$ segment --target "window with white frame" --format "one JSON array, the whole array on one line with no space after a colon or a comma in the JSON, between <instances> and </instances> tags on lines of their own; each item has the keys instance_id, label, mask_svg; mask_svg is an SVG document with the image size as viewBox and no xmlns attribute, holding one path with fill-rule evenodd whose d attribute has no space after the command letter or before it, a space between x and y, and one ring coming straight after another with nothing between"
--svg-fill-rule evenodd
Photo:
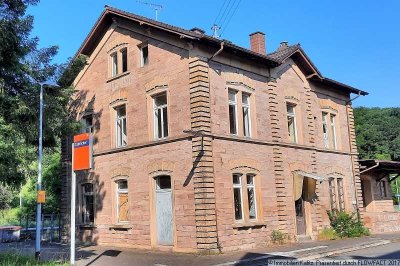
<instances>
[{"instance_id":1,"label":"window with white frame","mask_svg":"<svg viewBox=\"0 0 400 266\"><path fill-rule=\"evenodd\" d=\"M335 116L334 114L330 114L330 118L331 134L331 140L332 148L335 149L337 148L336 137L336 133L335 120Z\"/></svg>"},{"instance_id":2,"label":"window with white frame","mask_svg":"<svg viewBox=\"0 0 400 266\"><path fill-rule=\"evenodd\" d=\"M84 183L86 184L82 184L82 223L85 224L90 224L94 223L94 197L93 184L89 183Z\"/></svg>"},{"instance_id":3,"label":"window with white frame","mask_svg":"<svg viewBox=\"0 0 400 266\"><path fill-rule=\"evenodd\" d=\"M233 174L233 184L234 204L234 208L235 220L238 221L239 221L243 220L243 201L241 175L242 174Z\"/></svg>"},{"instance_id":4,"label":"window with white frame","mask_svg":"<svg viewBox=\"0 0 400 266\"><path fill-rule=\"evenodd\" d=\"M116 147L122 147L127 145L127 133L126 114L126 105L122 105L115 108L115 114L116 120L115 124L116 130Z\"/></svg>"},{"instance_id":5,"label":"window with white frame","mask_svg":"<svg viewBox=\"0 0 400 266\"><path fill-rule=\"evenodd\" d=\"M328 124L328 113L324 112L322 114L322 124L323 132L324 148L329 148L329 141Z\"/></svg>"},{"instance_id":6,"label":"window with white frame","mask_svg":"<svg viewBox=\"0 0 400 266\"><path fill-rule=\"evenodd\" d=\"M128 193L128 184L127 180L120 180L116 182L117 187L116 191L117 211L117 222L119 223L128 222L129 220L129 214Z\"/></svg>"},{"instance_id":7,"label":"window with white frame","mask_svg":"<svg viewBox=\"0 0 400 266\"><path fill-rule=\"evenodd\" d=\"M154 133L155 139L162 139L168 137L168 120L167 99L167 93L163 93L153 97L154 103Z\"/></svg>"},{"instance_id":8,"label":"window with white frame","mask_svg":"<svg viewBox=\"0 0 400 266\"><path fill-rule=\"evenodd\" d=\"M243 93L242 94L242 104L243 122L243 133L245 137L250 137L251 135L251 126L250 107L250 95Z\"/></svg>"},{"instance_id":9,"label":"window with white frame","mask_svg":"<svg viewBox=\"0 0 400 266\"><path fill-rule=\"evenodd\" d=\"M147 45L140 47L141 55L141 67L146 66L144 65L148 65L149 61L148 45L147 47Z\"/></svg>"},{"instance_id":10,"label":"window with white frame","mask_svg":"<svg viewBox=\"0 0 400 266\"><path fill-rule=\"evenodd\" d=\"M85 115L81 120L81 132L84 133L93 133L93 116L91 115Z\"/></svg>"},{"instance_id":11,"label":"window with white frame","mask_svg":"<svg viewBox=\"0 0 400 266\"><path fill-rule=\"evenodd\" d=\"M297 143L297 125L296 118L295 105L290 103L287 103L287 114L288 132L289 140L294 143Z\"/></svg>"},{"instance_id":12,"label":"window with white frame","mask_svg":"<svg viewBox=\"0 0 400 266\"><path fill-rule=\"evenodd\" d=\"M232 175L233 181L233 185L234 215L235 221L242 222L249 222L253 221L257 219L257 202L256 198L257 193L256 186L256 178L254 174L246 174L236 173Z\"/></svg>"},{"instance_id":13,"label":"window with white frame","mask_svg":"<svg viewBox=\"0 0 400 266\"><path fill-rule=\"evenodd\" d=\"M230 133L236 135L237 135L238 122L237 117L237 92L232 90L230 90L228 91L229 97L229 115Z\"/></svg>"},{"instance_id":14,"label":"window with white frame","mask_svg":"<svg viewBox=\"0 0 400 266\"><path fill-rule=\"evenodd\" d=\"M115 52L111 54L111 76L114 77L118 75L118 54L119 53Z\"/></svg>"},{"instance_id":15,"label":"window with white frame","mask_svg":"<svg viewBox=\"0 0 400 266\"><path fill-rule=\"evenodd\" d=\"M256 197L255 184L254 175L248 174L246 175L247 187L248 206L249 212L249 218L250 220L255 219L257 218L256 203Z\"/></svg>"}]
</instances>

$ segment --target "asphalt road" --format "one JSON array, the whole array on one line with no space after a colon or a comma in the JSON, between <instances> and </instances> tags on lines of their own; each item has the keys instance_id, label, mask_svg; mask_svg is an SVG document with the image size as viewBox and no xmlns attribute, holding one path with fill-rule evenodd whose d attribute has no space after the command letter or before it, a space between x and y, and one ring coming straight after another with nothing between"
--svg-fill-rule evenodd
<instances>
[{"instance_id":1,"label":"asphalt road","mask_svg":"<svg viewBox=\"0 0 400 266\"><path fill-rule=\"evenodd\" d=\"M400 261L400 243L396 242L398 243L392 243L385 245L369 248L359 250L347 253L339 254L341 255L329 257L331 259L399 259Z\"/></svg>"}]
</instances>

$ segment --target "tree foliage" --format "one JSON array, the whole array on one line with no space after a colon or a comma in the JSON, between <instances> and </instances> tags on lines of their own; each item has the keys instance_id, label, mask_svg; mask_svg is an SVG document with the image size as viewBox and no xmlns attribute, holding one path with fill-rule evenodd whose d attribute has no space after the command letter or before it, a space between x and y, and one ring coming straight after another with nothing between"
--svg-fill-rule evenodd
<instances>
[{"instance_id":1,"label":"tree foliage","mask_svg":"<svg viewBox=\"0 0 400 266\"><path fill-rule=\"evenodd\" d=\"M354 109L358 149L361 159L367 159L396 160L400 160L400 108L373 108L359 107Z\"/></svg>"},{"instance_id":2,"label":"tree foliage","mask_svg":"<svg viewBox=\"0 0 400 266\"><path fill-rule=\"evenodd\" d=\"M80 57L76 60L63 65L53 64L52 59L57 54L58 46L53 46L42 48L38 48L38 38L30 36L33 26L33 17L26 14L28 6L38 4L39 0L0 0L0 174L0 183L6 183L15 187L31 175L28 165L36 159L39 127L39 97L40 83L44 83L50 80L57 81L61 88L51 88L44 86L44 100L43 143L44 147L52 148L60 146L60 139L63 134L76 127L68 115L67 106L73 92L72 81L86 63L86 58Z\"/></svg>"}]
</instances>

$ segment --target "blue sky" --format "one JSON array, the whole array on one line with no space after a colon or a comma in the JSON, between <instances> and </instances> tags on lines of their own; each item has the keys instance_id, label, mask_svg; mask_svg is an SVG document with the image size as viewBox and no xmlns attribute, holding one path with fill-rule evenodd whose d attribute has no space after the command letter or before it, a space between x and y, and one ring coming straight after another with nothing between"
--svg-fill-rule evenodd
<instances>
[{"instance_id":1,"label":"blue sky","mask_svg":"<svg viewBox=\"0 0 400 266\"><path fill-rule=\"evenodd\" d=\"M256 31L265 32L267 41L267 51L271 52L276 49L281 41L287 41L291 44L300 43L305 51L324 76L343 82L369 92L369 96L361 97L354 102L355 106L399 107L400 93L400 30L399 25L400 1L396 0L375 1L371 0L281 0L205 0L199 1L143 0L163 5L164 9L159 14L160 21L189 29L195 26L202 28L211 34L211 28L217 17L221 17L228 3L233 6L226 9L224 18L221 22L223 34L221 38L227 39L243 47L249 47L249 34ZM151 18L155 18L155 12L150 7L135 0L41 0L39 5L29 8L28 12L35 17L33 35L40 37L40 46L58 45L60 49L55 61L61 63L73 56L101 13L105 4ZM237 10L229 21L233 10Z\"/></svg>"}]
</instances>

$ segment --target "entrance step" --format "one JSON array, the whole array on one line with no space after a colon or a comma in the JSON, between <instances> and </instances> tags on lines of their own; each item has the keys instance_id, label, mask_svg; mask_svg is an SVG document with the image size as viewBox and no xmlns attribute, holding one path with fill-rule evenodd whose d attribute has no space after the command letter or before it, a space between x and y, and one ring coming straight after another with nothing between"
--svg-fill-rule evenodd
<instances>
[{"instance_id":1,"label":"entrance step","mask_svg":"<svg viewBox=\"0 0 400 266\"><path fill-rule=\"evenodd\" d=\"M298 243L311 242L312 240L310 236L304 235L297 235L297 241Z\"/></svg>"}]
</instances>

